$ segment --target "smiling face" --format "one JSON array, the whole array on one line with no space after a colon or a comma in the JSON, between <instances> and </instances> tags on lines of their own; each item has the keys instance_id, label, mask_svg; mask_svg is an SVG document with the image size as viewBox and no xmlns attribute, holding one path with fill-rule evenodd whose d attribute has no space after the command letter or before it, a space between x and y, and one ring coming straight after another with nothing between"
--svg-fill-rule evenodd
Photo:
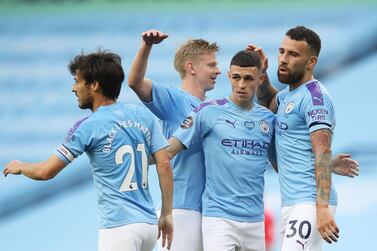
<instances>
[{"instance_id":1,"label":"smiling face","mask_svg":"<svg viewBox=\"0 0 377 251\"><path fill-rule=\"evenodd\" d=\"M296 85L304 82L308 80L313 73L314 67L317 61L317 57L313 55L312 51L306 41L300 41L294 40L287 36L285 36L283 40L279 49L278 64L278 78L281 83L292 85Z\"/></svg>"},{"instance_id":2,"label":"smiling face","mask_svg":"<svg viewBox=\"0 0 377 251\"><path fill-rule=\"evenodd\" d=\"M192 60L192 67L194 72L193 73L198 82L204 91L208 91L213 89L215 85L217 76L221 73L218 64L215 53L209 53L207 54L198 56L198 57Z\"/></svg>"},{"instance_id":3,"label":"smiling face","mask_svg":"<svg viewBox=\"0 0 377 251\"><path fill-rule=\"evenodd\" d=\"M230 98L234 103L243 108L247 109L251 108L252 104L252 100L259 86L264 80L264 76L261 72L261 70L256 67L242 67L234 65L231 65L230 70L228 73L228 76L232 86L232 94Z\"/></svg>"},{"instance_id":4,"label":"smiling face","mask_svg":"<svg viewBox=\"0 0 377 251\"><path fill-rule=\"evenodd\" d=\"M93 84L86 84L86 81L80 76L79 71L76 71L76 73L74 77L75 82L72 87L72 92L74 92L78 99L77 98L80 109L89 109L93 110L93 105L94 99L92 89Z\"/></svg>"}]
</instances>

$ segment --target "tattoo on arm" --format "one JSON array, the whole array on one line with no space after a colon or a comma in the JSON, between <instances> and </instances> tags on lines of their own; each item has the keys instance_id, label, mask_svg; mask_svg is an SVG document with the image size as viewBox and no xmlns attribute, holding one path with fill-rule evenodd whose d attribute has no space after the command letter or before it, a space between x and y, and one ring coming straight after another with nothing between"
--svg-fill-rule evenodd
<instances>
[{"instance_id":1,"label":"tattoo on arm","mask_svg":"<svg viewBox=\"0 0 377 251\"><path fill-rule=\"evenodd\" d=\"M277 91L271 84L268 77L267 73L264 73L266 77L265 81L260 85L257 91L257 96L258 100L261 105L267 107L265 108L271 109L271 104L273 100L274 100L277 93Z\"/></svg>"},{"instance_id":2,"label":"tattoo on arm","mask_svg":"<svg viewBox=\"0 0 377 251\"><path fill-rule=\"evenodd\" d=\"M315 171L317 190L317 204L328 205L329 201L330 194L331 180L331 165L330 167L331 159L331 132L327 129L322 129L312 133L311 136L312 147L315 157Z\"/></svg>"}]
</instances>

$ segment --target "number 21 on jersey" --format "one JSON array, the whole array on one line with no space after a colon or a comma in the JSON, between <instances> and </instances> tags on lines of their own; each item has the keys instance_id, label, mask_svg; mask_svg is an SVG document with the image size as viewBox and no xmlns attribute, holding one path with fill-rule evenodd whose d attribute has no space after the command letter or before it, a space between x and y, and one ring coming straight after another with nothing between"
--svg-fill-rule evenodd
<instances>
[{"instance_id":1,"label":"number 21 on jersey","mask_svg":"<svg viewBox=\"0 0 377 251\"><path fill-rule=\"evenodd\" d=\"M115 155L115 160L116 164L124 164L123 159L124 155L129 154L130 156L130 165L128 171L124 180L119 190L121 192L133 191L138 189L137 181L132 182L135 171L135 152L131 145L124 145L118 149ZM147 155L145 149L145 144L137 144L136 154L141 154L142 168L142 188L146 188L148 180L148 164Z\"/></svg>"}]
</instances>

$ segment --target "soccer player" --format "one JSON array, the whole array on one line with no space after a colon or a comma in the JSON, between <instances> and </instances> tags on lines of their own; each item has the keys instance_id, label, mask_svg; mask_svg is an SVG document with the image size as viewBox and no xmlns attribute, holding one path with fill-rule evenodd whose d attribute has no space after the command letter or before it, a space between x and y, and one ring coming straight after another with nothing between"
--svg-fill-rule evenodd
<instances>
[{"instance_id":1,"label":"soccer player","mask_svg":"<svg viewBox=\"0 0 377 251\"><path fill-rule=\"evenodd\" d=\"M282 251L309 250L322 250L322 244L321 237L329 243L336 242L339 237L339 230L333 216L337 201L336 194L331 182L331 141L335 126L335 112L331 98L327 90L312 74L317 63L321 47L321 40L315 32L303 26L298 26L287 31L279 49L278 66L278 78L280 82L289 85L279 93L267 82L262 85L258 96L259 101L276 113L276 124L275 128L277 161L279 169L279 176L282 204ZM358 169L356 164L344 174L352 177L358 174ZM346 159L351 156L343 155Z\"/></svg>"},{"instance_id":2,"label":"soccer player","mask_svg":"<svg viewBox=\"0 0 377 251\"><path fill-rule=\"evenodd\" d=\"M256 52L240 51L232 58L228 75L233 90L230 96L222 99L204 102L191 113L169 140L168 153L173 156L185 148L189 149L198 142L202 142L205 156L206 182L203 198L203 218L202 227L204 250L208 251L217 250L265 250L264 215L263 197L264 183L264 173L268 164L267 153L273 134L275 116L271 111L251 101L258 87L264 80L260 57Z\"/></svg>"},{"instance_id":3,"label":"soccer player","mask_svg":"<svg viewBox=\"0 0 377 251\"><path fill-rule=\"evenodd\" d=\"M214 88L216 78L220 71L217 65L216 54L218 47L215 43L210 43L201 39L189 40L177 49L175 56L174 65L182 80L181 87L164 86L145 78L148 58L153 45L159 43L169 36L159 30L150 30L142 33L141 46L132 64L128 80L129 85L144 103L162 122L164 136L169 139L181 123L205 98L205 93ZM205 171L202 146L199 142L177 156L172 161L174 177L173 218L175 229L172 250L176 251L199 251L203 250L201 227L201 214L202 204L201 200L205 181Z\"/></svg>"},{"instance_id":4,"label":"soccer player","mask_svg":"<svg viewBox=\"0 0 377 251\"><path fill-rule=\"evenodd\" d=\"M9 174L22 174L32 179L39 180L51 179L76 158L84 152L88 155L93 169L93 177L97 190L100 221L99 238L99 251L137 250L148 251L153 249L158 236L162 235L163 243L169 250L173 235L172 212L172 200L173 180L169 160L165 148L167 144L159 128L158 122L154 116L145 108L117 102L124 76L120 56L106 51L99 51L91 54L76 56L69 65L69 69L75 80L72 90L78 98L79 107L83 109L90 109L94 112L90 116L79 121L70 129L64 141L46 161L35 163L24 163L16 160L8 163L3 171L5 176ZM148 161L151 154L156 162L162 197L162 212L157 224L157 219L151 196L148 189Z\"/></svg>"}]
</instances>

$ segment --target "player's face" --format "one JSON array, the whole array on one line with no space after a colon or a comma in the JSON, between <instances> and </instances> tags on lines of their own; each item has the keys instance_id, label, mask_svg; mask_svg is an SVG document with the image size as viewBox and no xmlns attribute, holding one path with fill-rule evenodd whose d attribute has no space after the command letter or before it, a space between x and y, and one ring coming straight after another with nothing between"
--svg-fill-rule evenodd
<instances>
[{"instance_id":1,"label":"player's face","mask_svg":"<svg viewBox=\"0 0 377 251\"><path fill-rule=\"evenodd\" d=\"M75 82L72 87L72 91L76 94L78 102L80 108L84 109L88 109L88 108L92 110L93 106L93 96L91 93L91 85L87 85L85 80L81 77L79 73L77 73L74 77Z\"/></svg>"},{"instance_id":2,"label":"player's face","mask_svg":"<svg viewBox=\"0 0 377 251\"><path fill-rule=\"evenodd\" d=\"M288 85L300 83L308 73L310 67L308 67L310 60L310 50L309 46L306 41L299 41L293 40L286 35L283 40L279 49L278 64L278 78L281 83L290 84Z\"/></svg>"},{"instance_id":3,"label":"player's face","mask_svg":"<svg viewBox=\"0 0 377 251\"><path fill-rule=\"evenodd\" d=\"M220 68L219 70L218 64L215 53L210 53L208 54L199 56L199 57L193 60L193 64L195 71L195 76L197 80L200 84L204 91L208 91L213 89L215 85L217 76L221 73Z\"/></svg>"},{"instance_id":4,"label":"player's face","mask_svg":"<svg viewBox=\"0 0 377 251\"><path fill-rule=\"evenodd\" d=\"M228 76L232 85L232 90L233 92L231 97L233 102L242 107L247 107L250 105L258 87L263 81L263 77L261 73L261 70L256 67L243 67L232 65L228 74Z\"/></svg>"}]
</instances>

